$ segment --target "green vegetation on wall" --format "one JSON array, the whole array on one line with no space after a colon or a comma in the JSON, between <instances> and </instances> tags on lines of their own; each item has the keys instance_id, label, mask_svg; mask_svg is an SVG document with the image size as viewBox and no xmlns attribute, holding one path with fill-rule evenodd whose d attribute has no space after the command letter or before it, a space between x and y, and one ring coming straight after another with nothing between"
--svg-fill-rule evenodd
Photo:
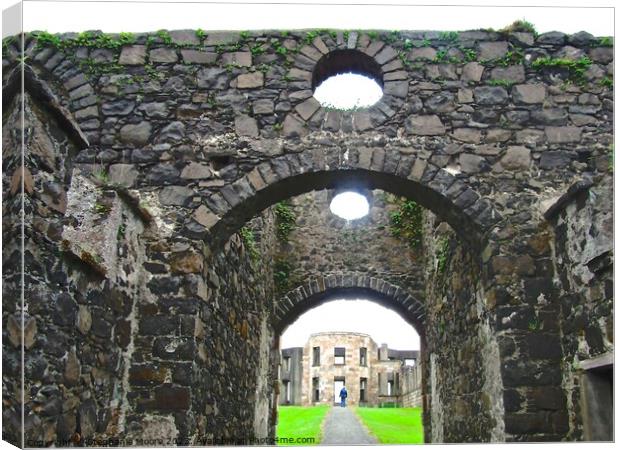
<instances>
[{"instance_id":1,"label":"green vegetation on wall","mask_svg":"<svg viewBox=\"0 0 620 450\"><path fill-rule=\"evenodd\" d=\"M251 259L252 263L256 263L260 258L260 253L258 249L254 234L252 230L246 227L242 227L240 231L240 235L244 243L246 249Z\"/></svg>"},{"instance_id":2,"label":"green vegetation on wall","mask_svg":"<svg viewBox=\"0 0 620 450\"><path fill-rule=\"evenodd\" d=\"M399 210L390 213L390 231L392 235L405 241L413 249L419 248L422 243L422 232L423 208L413 200L399 200Z\"/></svg>"},{"instance_id":3,"label":"green vegetation on wall","mask_svg":"<svg viewBox=\"0 0 620 450\"><path fill-rule=\"evenodd\" d=\"M275 204L275 210L277 234L278 237L281 241L286 242L290 234L296 228L296 217L289 201L283 201Z\"/></svg>"}]
</instances>

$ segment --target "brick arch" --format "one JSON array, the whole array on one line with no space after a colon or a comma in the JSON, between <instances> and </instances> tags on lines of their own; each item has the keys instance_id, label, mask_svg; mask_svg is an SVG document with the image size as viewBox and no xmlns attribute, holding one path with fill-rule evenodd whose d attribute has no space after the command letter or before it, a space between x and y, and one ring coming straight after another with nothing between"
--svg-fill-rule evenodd
<instances>
[{"instance_id":1,"label":"brick arch","mask_svg":"<svg viewBox=\"0 0 620 450\"><path fill-rule=\"evenodd\" d=\"M341 273L332 273L310 278L278 299L274 306L274 325L276 332L280 333L300 316L307 311L328 301L335 299L369 299L397 312L406 321L414 327L423 341L424 331L425 305L421 300L413 296L406 290L388 281L359 272L345 272Z\"/></svg>"},{"instance_id":2,"label":"brick arch","mask_svg":"<svg viewBox=\"0 0 620 450\"><path fill-rule=\"evenodd\" d=\"M379 189L414 200L450 224L464 241L479 249L492 228L502 218L493 203L479 194L460 178L424 159L401 155L395 152L388 154L382 149L350 149L347 162L338 161L338 156L321 149L313 149L298 153L276 157L260 164L240 179L223 187L217 192L203 199L203 204L196 209L186 223L188 234L205 237L213 246L221 245L251 218L264 209L282 200L314 190L342 188L353 189Z\"/></svg>"}]
</instances>

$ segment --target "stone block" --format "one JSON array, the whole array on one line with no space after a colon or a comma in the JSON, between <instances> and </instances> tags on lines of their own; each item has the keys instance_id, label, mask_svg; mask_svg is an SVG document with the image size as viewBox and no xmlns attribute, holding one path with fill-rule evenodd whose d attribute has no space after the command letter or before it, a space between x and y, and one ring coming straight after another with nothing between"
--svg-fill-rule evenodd
<instances>
[{"instance_id":1,"label":"stone block","mask_svg":"<svg viewBox=\"0 0 620 450\"><path fill-rule=\"evenodd\" d=\"M408 60L413 61L420 60L418 59L425 60L434 60L437 54L437 52L434 48L430 47L421 47L412 49L408 55Z\"/></svg>"},{"instance_id":2,"label":"stone block","mask_svg":"<svg viewBox=\"0 0 620 450\"><path fill-rule=\"evenodd\" d=\"M505 56L508 51L508 42L504 41L499 41L495 42L479 42L479 60L491 60L501 58Z\"/></svg>"},{"instance_id":3,"label":"stone block","mask_svg":"<svg viewBox=\"0 0 620 450\"><path fill-rule=\"evenodd\" d=\"M484 86L482 87L476 87L474 90L474 96L477 103L481 105L494 105L503 104L507 103L508 97L507 91L503 87L495 86Z\"/></svg>"},{"instance_id":4,"label":"stone block","mask_svg":"<svg viewBox=\"0 0 620 450\"><path fill-rule=\"evenodd\" d=\"M531 161L531 152L528 148L521 146L509 146L504 155L500 160L501 164L505 169L514 170L526 170L530 167Z\"/></svg>"},{"instance_id":5,"label":"stone block","mask_svg":"<svg viewBox=\"0 0 620 450\"><path fill-rule=\"evenodd\" d=\"M488 169L488 164L485 158L481 156L465 153L459 154L459 164L462 171L466 173L473 174L483 171Z\"/></svg>"},{"instance_id":6,"label":"stone block","mask_svg":"<svg viewBox=\"0 0 620 450\"><path fill-rule=\"evenodd\" d=\"M221 219L217 215L211 212L205 205L200 205L196 210L192 216L192 220L193 219L205 228L209 229Z\"/></svg>"},{"instance_id":7,"label":"stone block","mask_svg":"<svg viewBox=\"0 0 620 450\"><path fill-rule=\"evenodd\" d=\"M128 144L132 144L136 146L140 146L144 145L148 142L151 135L152 128L150 123L146 121L143 121L136 124L128 124L123 126L120 130L119 138L121 142Z\"/></svg>"},{"instance_id":8,"label":"stone block","mask_svg":"<svg viewBox=\"0 0 620 450\"><path fill-rule=\"evenodd\" d=\"M124 65L144 65L146 61L146 46L142 45L132 45L123 47L119 59L119 64Z\"/></svg>"},{"instance_id":9,"label":"stone block","mask_svg":"<svg viewBox=\"0 0 620 450\"><path fill-rule=\"evenodd\" d=\"M236 80L237 84L237 88L242 89L252 89L262 87L264 84L264 74L260 71L239 75Z\"/></svg>"},{"instance_id":10,"label":"stone block","mask_svg":"<svg viewBox=\"0 0 620 450\"><path fill-rule=\"evenodd\" d=\"M173 43L177 45L200 45L200 40L197 35L195 30L174 30L169 32L169 35Z\"/></svg>"},{"instance_id":11,"label":"stone block","mask_svg":"<svg viewBox=\"0 0 620 450\"><path fill-rule=\"evenodd\" d=\"M479 82L485 69L484 66L476 62L469 62L463 66L461 77L463 81Z\"/></svg>"},{"instance_id":12,"label":"stone block","mask_svg":"<svg viewBox=\"0 0 620 450\"><path fill-rule=\"evenodd\" d=\"M526 104L534 104L541 103L544 101L546 94L546 90L544 85L540 84L522 84L520 85L515 85L512 89L512 98L515 103Z\"/></svg>"},{"instance_id":13,"label":"stone block","mask_svg":"<svg viewBox=\"0 0 620 450\"><path fill-rule=\"evenodd\" d=\"M567 126L563 127L545 127L545 133L547 140L550 144L561 143L566 143L579 142L581 139L581 129L577 127L571 126Z\"/></svg>"},{"instance_id":14,"label":"stone block","mask_svg":"<svg viewBox=\"0 0 620 450\"><path fill-rule=\"evenodd\" d=\"M252 52L231 52L229 53L223 53L221 56L221 63L224 65L234 65L244 67L252 67Z\"/></svg>"},{"instance_id":15,"label":"stone block","mask_svg":"<svg viewBox=\"0 0 620 450\"><path fill-rule=\"evenodd\" d=\"M494 68L491 72L491 80L503 80L508 81L514 83L523 83L525 80L525 71L523 65L515 65L511 66L505 67L500 67Z\"/></svg>"},{"instance_id":16,"label":"stone block","mask_svg":"<svg viewBox=\"0 0 620 450\"><path fill-rule=\"evenodd\" d=\"M160 190L159 195L159 200L162 205L167 206L186 206L189 201L194 195L194 191L188 187L182 186L167 186Z\"/></svg>"},{"instance_id":17,"label":"stone block","mask_svg":"<svg viewBox=\"0 0 620 450\"><path fill-rule=\"evenodd\" d=\"M149 54L149 58L150 62L159 63L174 63L178 61L178 57L177 53L175 49L167 48L158 48L151 50Z\"/></svg>"},{"instance_id":18,"label":"stone block","mask_svg":"<svg viewBox=\"0 0 620 450\"><path fill-rule=\"evenodd\" d=\"M288 114L285 119L283 123L282 133L286 137L300 137L308 133L303 122L291 114Z\"/></svg>"},{"instance_id":19,"label":"stone block","mask_svg":"<svg viewBox=\"0 0 620 450\"><path fill-rule=\"evenodd\" d=\"M412 116L408 117L405 123L405 129L409 134L425 136L441 135L445 135L445 127L437 115L419 115L417 116Z\"/></svg>"},{"instance_id":20,"label":"stone block","mask_svg":"<svg viewBox=\"0 0 620 450\"><path fill-rule=\"evenodd\" d=\"M244 115L235 117L235 130L238 136L249 137L255 138L259 136L259 131L257 122L254 118L246 115Z\"/></svg>"},{"instance_id":21,"label":"stone block","mask_svg":"<svg viewBox=\"0 0 620 450\"><path fill-rule=\"evenodd\" d=\"M192 63L199 64L211 64L215 62L217 58L217 54L216 53L197 50L186 49L182 49L181 54L184 62L192 64Z\"/></svg>"},{"instance_id":22,"label":"stone block","mask_svg":"<svg viewBox=\"0 0 620 450\"><path fill-rule=\"evenodd\" d=\"M304 120L308 120L321 106L319 102L312 96L305 101L296 106L295 109L298 113Z\"/></svg>"},{"instance_id":23,"label":"stone block","mask_svg":"<svg viewBox=\"0 0 620 450\"><path fill-rule=\"evenodd\" d=\"M481 141L481 131L477 129L471 128L456 128L452 134L453 138L462 142L470 143L475 144L479 144Z\"/></svg>"}]
</instances>

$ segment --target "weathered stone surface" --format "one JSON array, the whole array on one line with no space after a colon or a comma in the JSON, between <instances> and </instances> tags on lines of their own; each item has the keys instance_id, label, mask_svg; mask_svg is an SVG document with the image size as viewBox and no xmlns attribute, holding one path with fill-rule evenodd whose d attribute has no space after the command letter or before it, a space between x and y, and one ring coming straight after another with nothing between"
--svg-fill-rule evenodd
<instances>
[{"instance_id":1,"label":"weathered stone surface","mask_svg":"<svg viewBox=\"0 0 620 450\"><path fill-rule=\"evenodd\" d=\"M188 179L202 179L209 178L213 175L212 171L209 166L195 162L191 162L184 167L181 173L181 178Z\"/></svg>"},{"instance_id":2,"label":"weathered stone surface","mask_svg":"<svg viewBox=\"0 0 620 450\"><path fill-rule=\"evenodd\" d=\"M461 77L462 81L480 82L481 78L484 71L484 66L476 62L471 62L464 65Z\"/></svg>"},{"instance_id":3,"label":"weathered stone surface","mask_svg":"<svg viewBox=\"0 0 620 450\"><path fill-rule=\"evenodd\" d=\"M517 103L530 104L542 103L544 101L546 94L546 90L544 85L538 84L523 84L514 86L512 90L512 96L513 100Z\"/></svg>"},{"instance_id":4,"label":"weathered stone surface","mask_svg":"<svg viewBox=\"0 0 620 450\"><path fill-rule=\"evenodd\" d=\"M505 56L508 51L508 43L505 41L499 41L497 42L483 42L479 43L479 58L482 60L491 60L501 58Z\"/></svg>"},{"instance_id":5,"label":"weathered stone surface","mask_svg":"<svg viewBox=\"0 0 620 450\"><path fill-rule=\"evenodd\" d=\"M274 102L268 99L259 99L253 103L253 113L258 115L267 114L273 114L275 109Z\"/></svg>"},{"instance_id":6,"label":"weathered stone surface","mask_svg":"<svg viewBox=\"0 0 620 450\"><path fill-rule=\"evenodd\" d=\"M284 120L283 125L282 132L284 136L289 137L298 137L302 136L307 133L303 122L296 118L292 115L288 114Z\"/></svg>"},{"instance_id":7,"label":"weathered stone surface","mask_svg":"<svg viewBox=\"0 0 620 450\"><path fill-rule=\"evenodd\" d=\"M207 229L214 225L219 221L219 217L214 214L205 206L201 204L196 210L192 216L194 220Z\"/></svg>"},{"instance_id":8,"label":"weathered stone surface","mask_svg":"<svg viewBox=\"0 0 620 450\"><path fill-rule=\"evenodd\" d=\"M405 123L405 128L409 134L420 135L424 136L441 135L445 134L445 127L438 116L434 115L430 115L426 116L410 116Z\"/></svg>"},{"instance_id":9,"label":"weathered stone surface","mask_svg":"<svg viewBox=\"0 0 620 450\"><path fill-rule=\"evenodd\" d=\"M123 126L120 130L119 138L123 142L128 144L132 144L136 146L141 146L147 143L151 135L152 129L150 122L143 121L137 124L128 124Z\"/></svg>"},{"instance_id":10,"label":"weathered stone surface","mask_svg":"<svg viewBox=\"0 0 620 450\"><path fill-rule=\"evenodd\" d=\"M545 134L548 142L552 144L557 143L562 143L579 142L581 139L581 129L576 127L570 126L564 127L545 127Z\"/></svg>"},{"instance_id":11,"label":"weathered stone surface","mask_svg":"<svg viewBox=\"0 0 620 450\"><path fill-rule=\"evenodd\" d=\"M262 72L254 72L252 73L239 75L237 78L237 87L240 89L251 89L255 88L262 87L264 83L264 76Z\"/></svg>"},{"instance_id":12,"label":"weathered stone surface","mask_svg":"<svg viewBox=\"0 0 620 450\"><path fill-rule=\"evenodd\" d=\"M230 53L223 53L221 56L221 60L222 64L227 65L232 65L244 67L252 67L252 54L249 52L232 52Z\"/></svg>"},{"instance_id":13,"label":"weathered stone surface","mask_svg":"<svg viewBox=\"0 0 620 450\"><path fill-rule=\"evenodd\" d=\"M92 315L89 308L84 305L79 305L78 308L77 322L76 323L78 329L83 335L87 335L90 330L92 323Z\"/></svg>"},{"instance_id":14,"label":"weathered stone surface","mask_svg":"<svg viewBox=\"0 0 620 450\"><path fill-rule=\"evenodd\" d=\"M157 63L174 63L178 61L178 55L174 49L164 48L158 48L152 49L149 53L149 61Z\"/></svg>"},{"instance_id":15,"label":"weathered stone surface","mask_svg":"<svg viewBox=\"0 0 620 450\"><path fill-rule=\"evenodd\" d=\"M482 105L490 105L505 104L508 99L508 95L505 89L496 85L491 87L478 87L474 89L474 95L476 102Z\"/></svg>"},{"instance_id":16,"label":"weathered stone surface","mask_svg":"<svg viewBox=\"0 0 620 450\"><path fill-rule=\"evenodd\" d=\"M512 66L504 67L500 67L494 68L491 72L491 80L503 80L514 83L521 83L525 81L525 71L523 65L514 65Z\"/></svg>"},{"instance_id":17,"label":"weathered stone surface","mask_svg":"<svg viewBox=\"0 0 620 450\"><path fill-rule=\"evenodd\" d=\"M505 169L514 170L527 170L531 163L531 151L525 147L519 146L509 146L504 155L500 161L502 165Z\"/></svg>"},{"instance_id":18,"label":"weathered stone surface","mask_svg":"<svg viewBox=\"0 0 620 450\"><path fill-rule=\"evenodd\" d=\"M166 102L149 102L151 103L146 103L139 106L139 110L144 112L144 114L150 118L155 118L162 119L167 117L169 112Z\"/></svg>"},{"instance_id":19,"label":"weathered stone surface","mask_svg":"<svg viewBox=\"0 0 620 450\"><path fill-rule=\"evenodd\" d=\"M453 137L458 140L464 142L477 144L481 142L481 138L482 134L480 130L469 128L458 128L453 131Z\"/></svg>"},{"instance_id":20,"label":"weathered stone surface","mask_svg":"<svg viewBox=\"0 0 620 450\"><path fill-rule=\"evenodd\" d=\"M258 137L259 133L258 126L256 120L252 117L246 115L242 115L235 118L235 130L237 135L247 137Z\"/></svg>"},{"instance_id":21,"label":"weathered stone surface","mask_svg":"<svg viewBox=\"0 0 620 450\"><path fill-rule=\"evenodd\" d=\"M408 60L415 61L419 59L426 60L434 60L437 54L437 52L434 48L430 47L423 47L419 48L415 48L410 51L408 55Z\"/></svg>"},{"instance_id":22,"label":"weathered stone surface","mask_svg":"<svg viewBox=\"0 0 620 450\"><path fill-rule=\"evenodd\" d=\"M159 200L162 205L169 206L175 205L180 206L186 205L189 200L194 194L193 190L184 186L166 186L160 191L159 196Z\"/></svg>"},{"instance_id":23,"label":"weathered stone surface","mask_svg":"<svg viewBox=\"0 0 620 450\"><path fill-rule=\"evenodd\" d=\"M570 163L571 159L571 155L564 151L546 151L542 153L540 160L540 167L543 169L550 169L566 167Z\"/></svg>"},{"instance_id":24,"label":"weathered stone surface","mask_svg":"<svg viewBox=\"0 0 620 450\"><path fill-rule=\"evenodd\" d=\"M485 158L480 156L475 155L466 153L462 153L459 157L459 163L462 171L466 173L478 173L488 169L488 164Z\"/></svg>"},{"instance_id":25,"label":"weathered stone surface","mask_svg":"<svg viewBox=\"0 0 620 450\"><path fill-rule=\"evenodd\" d=\"M181 53L183 61L192 64L210 64L215 62L217 58L217 54L212 52L188 49L181 49Z\"/></svg>"},{"instance_id":26,"label":"weathered stone surface","mask_svg":"<svg viewBox=\"0 0 620 450\"><path fill-rule=\"evenodd\" d=\"M197 86L201 88L205 88L222 90L227 88L230 81L228 72L226 69L218 68L206 68L197 72Z\"/></svg>"},{"instance_id":27,"label":"weathered stone surface","mask_svg":"<svg viewBox=\"0 0 620 450\"><path fill-rule=\"evenodd\" d=\"M320 104L314 97L310 97L305 101L296 106L295 109L300 116L305 120L307 120L320 108Z\"/></svg>"},{"instance_id":28,"label":"weathered stone surface","mask_svg":"<svg viewBox=\"0 0 620 450\"><path fill-rule=\"evenodd\" d=\"M119 59L119 64L126 65L141 65L145 64L146 58L146 46L142 45L123 46Z\"/></svg>"},{"instance_id":29,"label":"weathered stone surface","mask_svg":"<svg viewBox=\"0 0 620 450\"><path fill-rule=\"evenodd\" d=\"M64 376L64 381L67 386L71 386L75 385L78 381L80 377L81 371L81 366L76 354L75 350L71 350L68 354L65 361Z\"/></svg>"}]
</instances>

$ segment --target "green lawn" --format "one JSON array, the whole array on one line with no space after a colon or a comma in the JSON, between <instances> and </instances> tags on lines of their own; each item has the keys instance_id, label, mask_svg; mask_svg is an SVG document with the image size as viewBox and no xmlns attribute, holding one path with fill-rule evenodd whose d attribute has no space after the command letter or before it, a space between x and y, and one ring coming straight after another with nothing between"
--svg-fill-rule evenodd
<instances>
[{"instance_id":1,"label":"green lawn","mask_svg":"<svg viewBox=\"0 0 620 450\"><path fill-rule=\"evenodd\" d=\"M355 411L370 432L376 436L380 443L391 444L422 444L424 441L424 437L422 421L422 408L377 408L357 407Z\"/></svg>"},{"instance_id":2,"label":"green lawn","mask_svg":"<svg viewBox=\"0 0 620 450\"><path fill-rule=\"evenodd\" d=\"M328 405L309 407L293 406L279 406L278 413L278 423L276 433L278 439L284 438L296 440L298 438L314 438L314 442L302 441L288 443L278 442L278 445L315 445L319 444L321 437L321 426L330 406Z\"/></svg>"}]
</instances>

